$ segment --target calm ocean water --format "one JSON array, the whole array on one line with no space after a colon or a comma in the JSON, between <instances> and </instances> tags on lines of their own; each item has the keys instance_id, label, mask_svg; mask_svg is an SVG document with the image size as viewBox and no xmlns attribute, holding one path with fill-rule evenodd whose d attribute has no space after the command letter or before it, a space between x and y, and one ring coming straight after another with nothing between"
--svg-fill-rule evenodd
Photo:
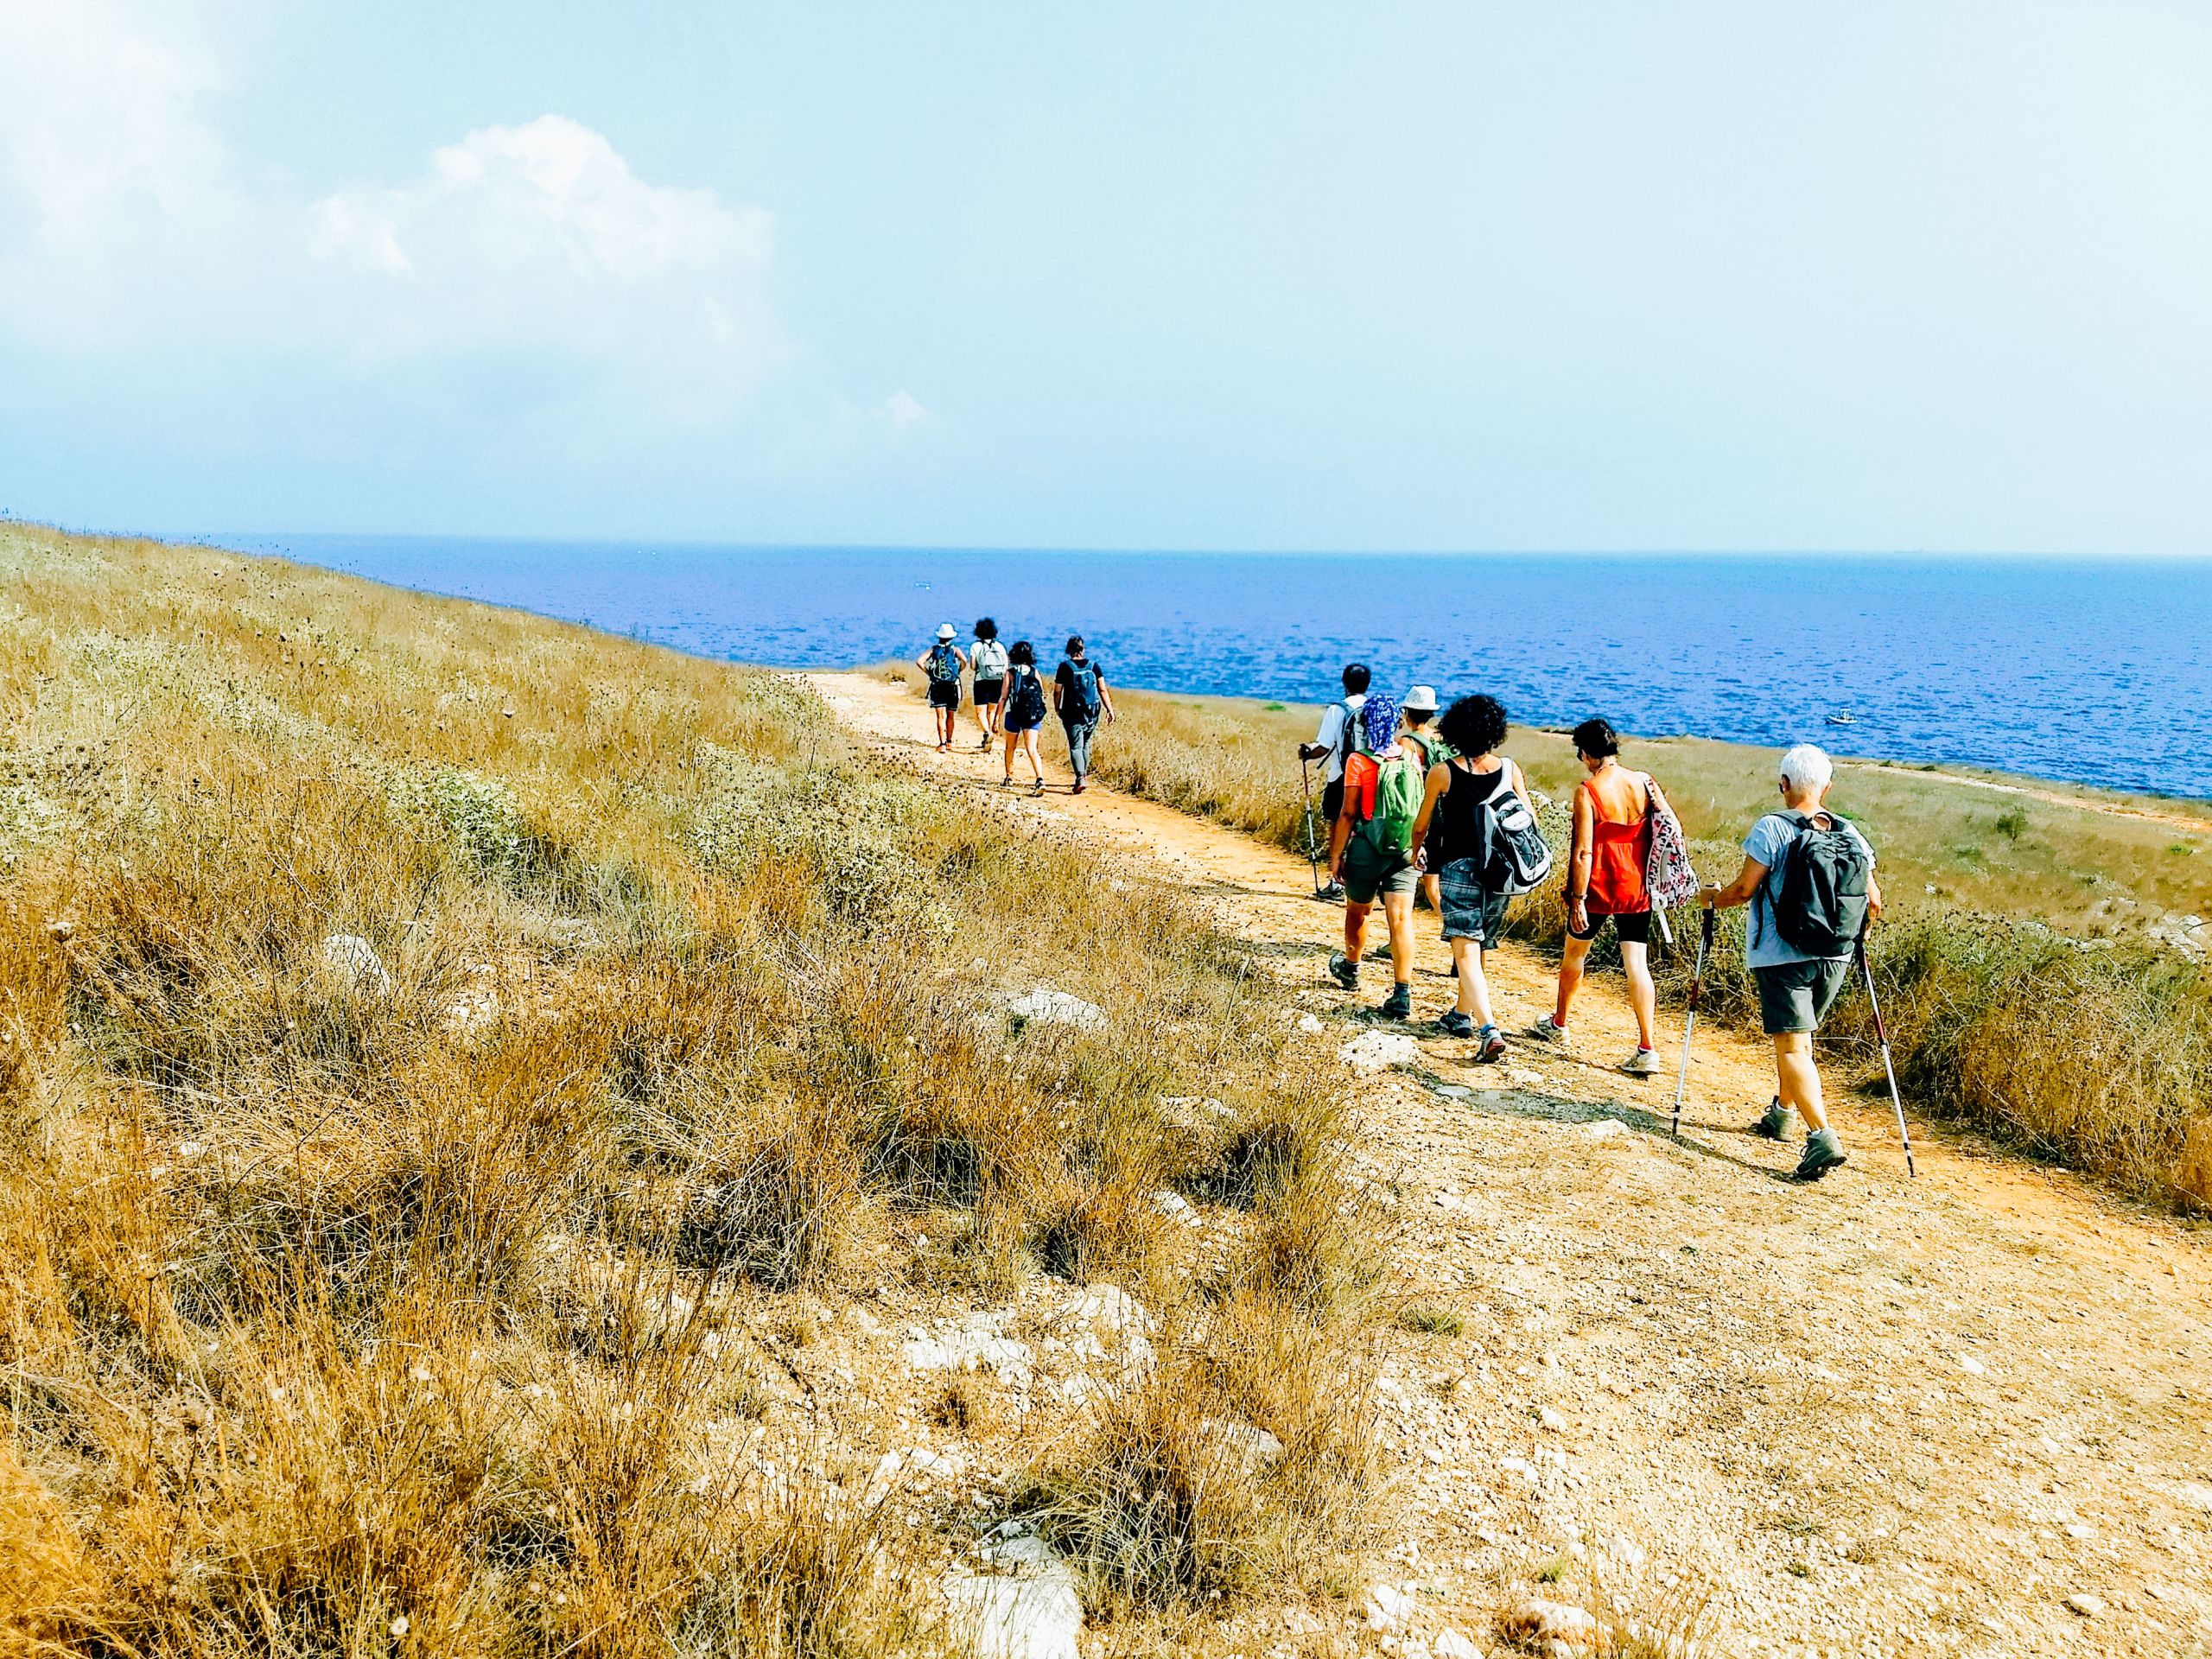
<instances>
[{"instance_id":1,"label":"calm ocean water","mask_svg":"<svg viewBox=\"0 0 2212 1659\"><path fill-rule=\"evenodd\" d=\"M938 623L995 615L1006 639L1032 638L1048 670L1067 633L1080 630L1115 683L1312 702L1332 696L1342 663L1363 658L1394 693L1421 679L1445 693L1491 690L1519 721L1558 725L1602 712L1626 732L1700 734L1777 746L1807 739L1859 755L1984 766L2126 789L2212 798L2212 563L1838 556L1233 555L798 549L339 536L227 538L238 549L270 552L416 588L507 604L718 658L788 666L850 665L918 653ZM1848 729L1827 723L1835 710L1856 716Z\"/></svg>"}]
</instances>

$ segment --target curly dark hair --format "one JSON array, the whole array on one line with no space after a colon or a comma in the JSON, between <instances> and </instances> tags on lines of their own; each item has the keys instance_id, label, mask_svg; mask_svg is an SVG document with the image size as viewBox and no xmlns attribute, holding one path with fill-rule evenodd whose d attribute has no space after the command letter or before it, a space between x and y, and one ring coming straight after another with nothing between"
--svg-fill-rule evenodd
<instances>
[{"instance_id":1,"label":"curly dark hair","mask_svg":"<svg viewBox=\"0 0 2212 1659\"><path fill-rule=\"evenodd\" d=\"M988 616L976 620L974 630L975 639L984 641L995 640L998 632L996 622Z\"/></svg>"},{"instance_id":2,"label":"curly dark hair","mask_svg":"<svg viewBox=\"0 0 2212 1659\"><path fill-rule=\"evenodd\" d=\"M1580 723L1573 729L1572 741L1578 754L1599 759L1618 755L1619 752L1619 735L1607 721L1601 717L1592 717Z\"/></svg>"},{"instance_id":3,"label":"curly dark hair","mask_svg":"<svg viewBox=\"0 0 2212 1659\"><path fill-rule=\"evenodd\" d=\"M1009 664L1016 666L1033 666L1035 660L1034 652L1031 642L1025 639L1017 641L1009 648Z\"/></svg>"},{"instance_id":4,"label":"curly dark hair","mask_svg":"<svg viewBox=\"0 0 2212 1659\"><path fill-rule=\"evenodd\" d=\"M1498 699L1484 694L1476 694L1456 699L1438 720L1437 734L1455 750L1471 759L1496 751L1503 745L1509 731L1506 711Z\"/></svg>"}]
</instances>

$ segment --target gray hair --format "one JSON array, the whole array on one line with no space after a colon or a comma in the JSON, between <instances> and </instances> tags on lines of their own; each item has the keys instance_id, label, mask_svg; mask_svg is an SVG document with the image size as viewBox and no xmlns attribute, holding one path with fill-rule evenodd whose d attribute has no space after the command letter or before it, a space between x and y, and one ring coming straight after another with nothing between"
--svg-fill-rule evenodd
<instances>
[{"instance_id":1,"label":"gray hair","mask_svg":"<svg viewBox=\"0 0 2212 1659\"><path fill-rule=\"evenodd\" d=\"M1803 744L1792 748L1783 756L1779 769L1781 779L1792 795L1800 796L1817 791L1828 785L1833 779L1833 765L1828 755L1815 745Z\"/></svg>"}]
</instances>

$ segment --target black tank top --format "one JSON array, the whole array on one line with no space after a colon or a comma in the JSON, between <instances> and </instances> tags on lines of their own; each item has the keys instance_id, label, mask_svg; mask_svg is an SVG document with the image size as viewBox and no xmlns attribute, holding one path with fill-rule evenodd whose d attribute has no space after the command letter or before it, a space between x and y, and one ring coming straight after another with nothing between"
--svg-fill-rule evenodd
<instances>
[{"instance_id":1,"label":"black tank top","mask_svg":"<svg viewBox=\"0 0 2212 1659\"><path fill-rule=\"evenodd\" d=\"M1430 870L1440 870L1443 865L1461 859L1482 857L1483 851L1478 813L1509 777L1509 766L1503 764L1488 773L1470 773L1457 764L1450 764L1448 787L1437 804L1434 829L1435 853L1428 861Z\"/></svg>"}]
</instances>

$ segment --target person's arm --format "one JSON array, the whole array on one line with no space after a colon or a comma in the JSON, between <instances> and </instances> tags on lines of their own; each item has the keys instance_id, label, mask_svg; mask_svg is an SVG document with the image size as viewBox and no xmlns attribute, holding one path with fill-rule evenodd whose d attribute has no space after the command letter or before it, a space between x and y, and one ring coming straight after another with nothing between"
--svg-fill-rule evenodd
<instances>
[{"instance_id":1,"label":"person's arm","mask_svg":"<svg viewBox=\"0 0 2212 1659\"><path fill-rule=\"evenodd\" d=\"M963 671L970 666L970 660L967 653L956 645L953 649L956 658Z\"/></svg>"},{"instance_id":2,"label":"person's arm","mask_svg":"<svg viewBox=\"0 0 2212 1659\"><path fill-rule=\"evenodd\" d=\"M1343 858L1353 828L1354 781L1348 768L1344 779L1344 786L1338 815L1332 827L1328 865L1333 875L1341 880Z\"/></svg>"},{"instance_id":3,"label":"person's arm","mask_svg":"<svg viewBox=\"0 0 2212 1659\"><path fill-rule=\"evenodd\" d=\"M1587 788L1578 787L1574 792L1566 898L1569 924L1577 932L1587 932L1586 901L1594 860L1594 809Z\"/></svg>"},{"instance_id":4,"label":"person's arm","mask_svg":"<svg viewBox=\"0 0 2212 1659\"><path fill-rule=\"evenodd\" d=\"M1096 680L1102 708L1108 723L1112 723L1116 719L1116 715L1108 685L1102 672L1094 671L1096 674Z\"/></svg>"},{"instance_id":5,"label":"person's arm","mask_svg":"<svg viewBox=\"0 0 2212 1659\"><path fill-rule=\"evenodd\" d=\"M1408 857L1418 862L1437 804L1449 784L1449 768L1441 763L1430 768L1427 773L1424 797L1412 834Z\"/></svg>"},{"instance_id":6,"label":"person's arm","mask_svg":"<svg viewBox=\"0 0 2212 1659\"><path fill-rule=\"evenodd\" d=\"M929 661L931 652L926 649L920 656L914 659L913 666L926 672L929 664Z\"/></svg>"},{"instance_id":7,"label":"person's arm","mask_svg":"<svg viewBox=\"0 0 2212 1659\"><path fill-rule=\"evenodd\" d=\"M1340 705L1333 705L1325 711L1313 743L1300 746L1299 752L1302 761L1312 761L1324 759L1334 751L1340 736L1341 727L1332 727L1332 723L1342 719L1344 712Z\"/></svg>"},{"instance_id":8,"label":"person's arm","mask_svg":"<svg viewBox=\"0 0 2212 1659\"><path fill-rule=\"evenodd\" d=\"M1769 874L1770 868L1747 855L1736 877L1726 886L1716 884L1705 887L1700 895L1700 901L1706 907L1719 909L1738 907L1749 902Z\"/></svg>"}]
</instances>

